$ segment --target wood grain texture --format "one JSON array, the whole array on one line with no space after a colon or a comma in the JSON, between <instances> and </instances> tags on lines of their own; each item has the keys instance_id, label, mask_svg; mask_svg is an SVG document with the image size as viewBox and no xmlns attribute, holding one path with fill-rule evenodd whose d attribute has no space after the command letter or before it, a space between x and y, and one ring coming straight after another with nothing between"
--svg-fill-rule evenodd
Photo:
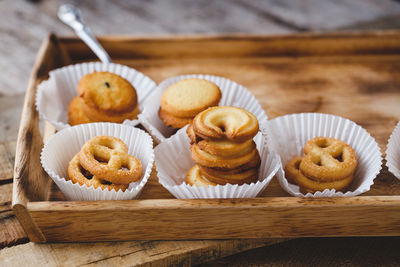
<instances>
[{"instance_id":1,"label":"wood grain texture","mask_svg":"<svg viewBox=\"0 0 400 267\"><path fill-rule=\"evenodd\" d=\"M50 192L50 179L43 169L36 167L41 165L40 160L40 154L43 144L39 129L39 115L35 108L35 103L36 87L40 81L39 77L45 78L48 74L49 70L62 65L63 54L54 35L50 35L44 43L38 54L38 59L33 69L27 92L25 96L17 142L16 149L14 172L12 208L15 214L18 218L31 240L39 241L40 240L44 241L44 238L32 221L26 209L26 202L41 199L47 199ZM56 57L53 55L61 55L61 57Z\"/></svg>"},{"instance_id":2,"label":"wood grain texture","mask_svg":"<svg viewBox=\"0 0 400 267\"><path fill-rule=\"evenodd\" d=\"M16 262L24 266L83 266L81 265L90 266L190 266L250 249L268 245L272 242L276 243L285 240L226 240L222 241L216 240L192 241L157 241L98 243L64 244L40 244L30 243L0 250L0 262L2 262L2 266L15 266Z\"/></svg>"},{"instance_id":3,"label":"wood grain texture","mask_svg":"<svg viewBox=\"0 0 400 267\"><path fill-rule=\"evenodd\" d=\"M47 240L58 241L100 241L137 239L135 240L207 239L290 237L313 236L377 236L400 235L400 197L396 196L382 197L373 196L365 197L314 199L285 198L278 197L251 199L210 200L162 200L120 201L106 202L102 201L90 202L28 202L28 208L35 223L42 231ZM82 225L91 225L90 229ZM375 214L372 218L367 214Z\"/></svg>"},{"instance_id":4,"label":"wood grain texture","mask_svg":"<svg viewBox=\"0 0 400 267\"><path fill-rule=\"evenodd\" d=\"M400 237L364 237L362 238L302 238L290 240L290 241L237 254L200 265L209 267L230 266L234 267L253 266L297 266L301 267L316 266L332 266L336 267L345 266L397 266L400 261L400 256L398 252L398 248L400 244Z\"/></svg>"},{"instance_id":5,"label":"wood grain texture","mask_svg":"<svg viewBox=\"0 0 400 267\"><path fill-rule=\"evenodd\" d=\"M385 0L354 0L350 1L344 0L330 1L308 0L298 1L282 0L278 1L274 0L261 1L255 0L247 1L235 1L244 8L265 16L269 17L276 22L285 25L291 26L297 30L328 30L359 22L369 21L384 16L397 15L400 11L399 3L395 1Z\"/></svg>"},{"instance_id":6,"label":"wood grain texture","mask_svg":"<svg viewBox=\"0 0 400 267\"><path fill-rule=\"evenodd\" d=\"M5 143L0 143L0 159L1 157L0 166L0 184L5 183L11 182L12 181L13 171L15 152L15 147L16 143L14 142L3 142Z\"/></svg>"},{"instance_id":7,"label":"wood grain texture","mask_svg":"<svg viewBox=\"0 0 400 267\"><path fill-rule=\"evenodd\" d=\"M0 185L0 248L11 246L22 243L27 242L28 238L22 227L12 211L11 205L12 191L12 183ZM15 145L14 142L9 145ZM8 169L8 170L12 170L12 167ZM5 170L2 171L7 171L7 169Z\"/></svg>"}]
</instances>

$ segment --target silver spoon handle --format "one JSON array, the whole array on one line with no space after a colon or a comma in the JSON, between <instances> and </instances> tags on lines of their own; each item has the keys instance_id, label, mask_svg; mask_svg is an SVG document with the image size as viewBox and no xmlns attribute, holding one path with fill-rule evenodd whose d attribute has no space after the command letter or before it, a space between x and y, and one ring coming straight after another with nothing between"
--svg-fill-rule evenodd
<instances>
[{"instance_id":1,"label":"silver spoon handle","mask_svg":"<svg viewBox=\"0 0 400 267\"><path fill-rule=\"evenodd\" d=\"M80 13L78 9L74 6L70 4L61 5L58 11L58 15L59 19L72 28L76 33L91 49L103 63L111 63L111 59L107 52L103 48L96 39L90 29L83 22L80 17Z\"/></svg>"}]
</instances>

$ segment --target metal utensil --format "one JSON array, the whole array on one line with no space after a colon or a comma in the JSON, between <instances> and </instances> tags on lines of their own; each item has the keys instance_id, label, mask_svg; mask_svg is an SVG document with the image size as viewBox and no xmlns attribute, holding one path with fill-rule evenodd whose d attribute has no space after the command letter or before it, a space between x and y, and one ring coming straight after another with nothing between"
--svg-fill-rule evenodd
<instances>
[{"instance_id":1,"label":"metal utensil","mask_svg":"<svg viewBox=\"0 0 400 267\"><path fill-rule=\"evenodd\" d=\"M79 9L74 6L70 4L64 4L59 7L58 13L58 18L73 29L76 33L91 49L103 63L111 63L111 59L109 55L99 43L94 36L90 29L85 25L81 19L80 13Z\"/></svg>"}]
</instances>

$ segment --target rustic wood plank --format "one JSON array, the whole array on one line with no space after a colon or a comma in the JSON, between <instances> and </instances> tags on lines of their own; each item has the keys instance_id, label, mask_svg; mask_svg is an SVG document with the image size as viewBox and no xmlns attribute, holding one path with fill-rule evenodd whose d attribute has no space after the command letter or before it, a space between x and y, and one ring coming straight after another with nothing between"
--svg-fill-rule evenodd
<instances>
[{"instance_id":1,"label":"rustic wood plank","mask_svg":"<svg viewBox=\"0 0 400 267\"><path fill-rule=\"evenodd\" d=\"M209 267L228 266L233 266L237 267L246 266L297 266L301 267L316 266L396 266L400 260L398 249L400 245L400 237L369 237L367 238L301 238L271 246L260 248L223 258L200 265Z\"/></svg>"},{"instance_id":2,"label":"rustic wood plank","mask_svg":"<svg viewBox=\"0 0 400 267\"><path fill-rule=\"evenodd\" d=\"M12 191L12 183L0 185L0 249L4 247L11 246L22 243L28 242L28 238L22 227L15 216L12 211L11 205Z\"/></svg>"},{"instance_id":3,"label":"rustic wood plank","mask_svg":"<svg viewBox=\"0 0 400 267\"><path fill-rule=\"evenodd\" d=\"M323 30L332 29L359 22L363 22L376 19L384 16L397 15L400 11L400 3L388 0L357 0L349 1L345 0L333 1L305 0L301 1L292 1L288 0L278 1L270 0L266 1L251 0L247 1L235 1L244 8L248 9L272 19L285 25L294 25L297 30Z\"/></svg>"},{"instance_id":4,"label":"rustic wood plank","mask_svg":"<svg viewBox=\"0 0 400 267\"><path fill-rule=\"evenodd\" d=\"M5 183L10 183L12 180L14 162L15 152L16 143L14 142L5 142L0 144L0 184Z\"/></svg>"},{"instance_id":5,"label":"rustic wood plank","mask_svg":"<svg viewBox=\"0 0 400 267\"><path fill-rule=\"evenodd\" d=\"M47 199L50 192L51 180L42 168L36 168L41 165L40 160L40 153L43 146L43 143L39 128L39 116L34 104L35 102L36 88L39 82L48 75L49 70L62 65L63 57L55 57L54 54L63 55L62 51L59 47L57 38L53 35L50 35L43 44L38 54L38 59L33 68L27 92L25 96L16 148L13 185L13 193L12 206L14 212L32 241L43 241L45 240L40 231L32 221L26 209L26 203L30 201Z\"/></svg>"},{"instance_id":6,"label":"rustic wood plank","mask_svg":"<svg viewBox=\"0 0 400 267\"><path fill-rule=\"evenodd\" d=\"M400 235L400 196L371 196L369 197L331 198L311 199L307 198L279 197L248 199L210 200L173 200L166 199L131 201L64 202L28 202L28 209L33 220L49 241L99 241L136 239L137 240L163 240L245 238L289 237L320 236L377 236ZM365 214L374 214L373 219ZM84 224L92 226L83 228ZM317 219L314 213L318 213Z\"/></svg>"},{"instance_id":7,"label":"rustic wood plank","mask_svg":"<svg viewBox=\"0 0 400 267\"><path fill-rule=\"evenodd\" d=\"M19 265L28 266L58 266L62 265L71 266L80 266L84 265L97 266L172 266L190 266L194 264L199 264L220 257L271 244L271 242L284 241L282 240L260 240L256 242L252 240L227 240L223 241L213 240L203 241L177 241L129 242L98 243L62 244L38 244L30 243L0 250L0 262L2 262L2 266L15 266L16 261Z\"/></svg>"},{"instance_id":8,"label":"rustic wood plank","mask_svg":"<svg viewBox=\"0 0 400 267\"><path fill-rule=\"evenodd\" d=\"M399 29L400 27L400 17L397 15L391 15L393 16L388 16L382 17L372 20L363 22L359 22L352 24L347 25L338 29L342 30L358 30L356 31L365 30L392 30Z\"/></svg>"}]
</instances>

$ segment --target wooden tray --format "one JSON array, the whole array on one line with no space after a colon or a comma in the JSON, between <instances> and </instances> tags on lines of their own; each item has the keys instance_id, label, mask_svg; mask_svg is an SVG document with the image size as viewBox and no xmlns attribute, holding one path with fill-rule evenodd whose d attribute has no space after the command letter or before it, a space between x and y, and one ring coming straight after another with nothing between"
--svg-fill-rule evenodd
<instances>
[{"instance_id":1,"label":"wooden tray","mask_svg":"<svg viewBox=\"0 0 400 267\"><path fill-rule=\"evenodd\" d=\"M95 60L94 56L78 38L67 38L51 35L41 47L31 77L25 99L17 145L13 192L13 209L32 242L38 242L130 240L159 240L253 238L319 236L369 236L400 235L400 182L384 167L370 191L358 197L342 198L308 199L292 197L282 191L275 178L259 198L251 199L179 200L172 197L157 181L155 171L138 200L123 201L71 202L63 201L63 197L41 167L39 156L45 139L55 132L47 123L41 136L39 129L38 114L35 109L34 101L37 84L48 77L49 70L73 63ZM106 37L98 38L115 62L128 65L145 73L157 82L174 75L194 73L207 73L228 77L247 87L258 99L270 118L295 112L321 112L339 115L351 119L366 128L378 141L383 152L390 134L400 117L400 32L382 33L279 36L281 37L255 36L140 37Z\"/></svg>"}]
</instances>

